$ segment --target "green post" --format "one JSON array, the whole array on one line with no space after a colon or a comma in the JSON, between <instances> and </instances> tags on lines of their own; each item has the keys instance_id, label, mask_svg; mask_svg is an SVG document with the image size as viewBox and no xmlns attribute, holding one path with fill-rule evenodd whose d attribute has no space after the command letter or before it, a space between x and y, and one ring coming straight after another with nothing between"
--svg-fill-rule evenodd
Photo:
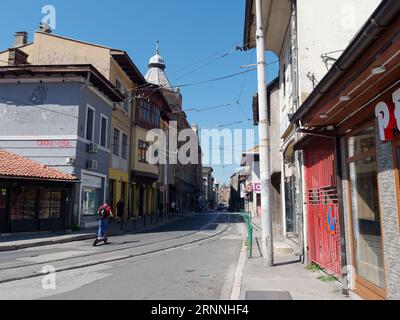
<instances>
[{"instance_id":1,"label":"green post","mask_svg":"<svg viewBox=\"0 0 400 320\"><path fill-rule=\"evenodd\" d=\"M251 258L252 256L252 248L253 232L252 221L251 212L249 212L248 215L248 257Z\"/></svg>"}]
</instances>

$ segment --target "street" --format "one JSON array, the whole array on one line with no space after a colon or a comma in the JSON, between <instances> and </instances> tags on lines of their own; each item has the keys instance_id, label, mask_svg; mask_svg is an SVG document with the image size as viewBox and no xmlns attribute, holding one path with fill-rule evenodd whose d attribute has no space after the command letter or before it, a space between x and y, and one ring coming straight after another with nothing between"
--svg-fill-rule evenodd
<instances>
[{"instance_id":1,"label":"street","mask_svg":"<svg viewBox=\"0 0 400 320\"><path fill-rule=\"evenodd\" d=\"M223 212L212 212L190 216L180 221L141 234L120 236L110 238L110 244L93 247L91 240L0 253L0 299L19 299L84 300L88 299L163 300L229 299L231 292L238 260L245 234L240 215ZM56 270L56 289L45 290L42 285L43 279L42 271L44 266L54 266Z\"/></svg>"}]
</instances>

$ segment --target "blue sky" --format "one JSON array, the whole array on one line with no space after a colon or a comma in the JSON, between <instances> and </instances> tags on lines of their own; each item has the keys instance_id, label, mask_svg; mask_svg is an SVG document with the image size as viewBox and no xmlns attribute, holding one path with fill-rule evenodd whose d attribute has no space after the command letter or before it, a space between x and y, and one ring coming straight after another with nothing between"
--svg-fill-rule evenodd
<instances>
[{"instance_id":1,"label":"blue sky","mask_svg":"<svg viewBox=\"0 0 400 320\"><path fill-rule=\"evenodd\" d=\"M1 10L0 17L2 24L0 31L0 51L12 46L13 34L17 31L28 31L31 37L43 18L42 7L46 5L53 5L56 9L56 34L109 46L128 51L133 60L144 75L146 73L148 60L155 53L155 43L159 39L161 55L165 58L167 66L166 72L174 86L211 79L244 71L241 66L255 63L255 50L244 52L232 52L236 45L242 45L245 4L245 0L207 0L199 1L177 0L124 0L102 1L50 0L46 1L28 0L15 0L7 2L7 10ZM218 82L182 88L184 103L184 109L205 108L232 103L233 105L204 112L187 112L189 123L197 123L201 129L217 128L221 125L242 121L243 123L225 127L230 129L241 128L253 128L252 122L246 120L252 117L251 100L257 89L256 71L250 73ZM229 182L229 177L239 166L231 165L226 167L214 166L214 174L219 182ZM267 68L268 82L277 76L278 64L273 64ZM271 53L267 53L267 62L273 62L278 59ZM227 53L231 54L212 63L211 62ZM236 152L240 152L242 147L235 144ZM239 99L241 107L233 102Z\"/></svg>"}]
</instances>

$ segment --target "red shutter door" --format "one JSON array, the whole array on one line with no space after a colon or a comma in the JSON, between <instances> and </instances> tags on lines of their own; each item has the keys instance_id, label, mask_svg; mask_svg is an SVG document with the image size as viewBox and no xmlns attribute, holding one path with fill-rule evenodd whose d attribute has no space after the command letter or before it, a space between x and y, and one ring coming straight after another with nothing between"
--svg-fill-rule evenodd
<instances>
[{"instance_id":1,"label":"red shutter door","mask_svg":"<svg viewBox=\"0 0 400 320\"><path fill-rule=\"evenodd\" d=\"M335 167L335 147L333 139L325 138L316 138L313 144L305 149L305 168L307 195L308 223L308 230L309 250L310 260L324 268L329 272L339 276L341 275L340 251L340 234L338 214L338 204L337 185Z\"/></svg>"}]
</instances>

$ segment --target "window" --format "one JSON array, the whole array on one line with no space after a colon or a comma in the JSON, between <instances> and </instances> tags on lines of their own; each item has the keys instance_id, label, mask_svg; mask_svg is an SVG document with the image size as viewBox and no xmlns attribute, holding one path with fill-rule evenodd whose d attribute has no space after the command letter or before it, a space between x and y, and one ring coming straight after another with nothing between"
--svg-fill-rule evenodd
<instances>
[{"instance_id":1,"label":"window","mask_svg":"<svg viewBox=\"0 0 400 320\"><path fill-rule=\"evenodd\" d=\"M120 154L120 131L118 129L114 128L113 139L113 154L117 156L121 155Z\"/></svg>"},{"instance_id":2,"label":"window","mask_svg":"<svg viewBox=\"0 0 400 320\"><path fill-rule=\"evenodd\" d=\"M93 142L94 136L94 126L95 110L91 107L88 104L87 108L86 121L86 134L85 138L89 141Z\"/></svg>"},{"instance_id":3,"label":"window","mask_svg":"<svg viewBox=\"0 0 400 320\"><path fill-rule=\"evenodd\" d=\"M54 190L46 188L41 190L40 195L40 200L39 219L57 219L61 218L62 214L62 194L61 190Z\"/></svg>"},{"instance_id":4,"label":"window","mask_svg":"<svg viewBox=\"0 0 400 320\"><path fill-rule=\"evenodd\" d=\"M14 190L11 194L11 220L31 220L35 219L36 214L37 200L37 194L38 188L30 187L24 187Z\"/></svg>"},{"instance_id":5,"label":"window","mask_svg":"<svg viewBox=\"0 0 400 320\"><path fill-rule=\"evenodd\" d=\"M101 120L100 137L100 145L105 148L107 148L107 142L108 122L108 118L103 115L101 115Z\"/></svg>"},{"instance_id":6,"label":"window","mask_svg":"<svg viewBox=\"0 0 400 320\"><path fill-rule=\"evenodd\" d=\"M357 275L380 288L384 288L385 284L384 276L383 255L381 226L378 194L377 165L376 159L374 127L372 126L361 131L348 139L348 159L350 183L350 187L352 234L354 253L354 261Z\"/></svg>"},{"instance_id":7,"label":"window","mask_svg":"<svg viewBox=\"0 0 400 320\"><path fill-rule=\"evenodd\" d=\"M127 159L128 157L128 136L125 134L123 134L122 137L122 157L123 159Z\"/></svg>"},{"instance_id":8,"label":"window","mask_svg":"<svg viewBox=\"0 0 400 320\"><path fill-rule=\"evenodd\" d=\"M125 96L125 100L120 104L121 108L122 108L127 112L129 112L129 94L127 90L125 89L120 80L116 79L116 88Z\"/></svg>"},{"instance_id":9,"label":"window","mask_svg":"<svg viewBox=\"0 0 400 320\"><path fill-rule=\"evenodd\" d=\"M138 151L138 161L143 163L147 163L147 152L149 145L148 143L141 140L139 140Z\"/></svg>"},{"instance_id":10,"label":"window","mask_svg":"<svg viewBox=\"0 0 400 320\"><path fill-rule=\"evenodd\" d=\"M140 101L138 104L136 117L137 121L137 124L145 128L160 128L161 114L159 108L153 105L152 105L146 101Z\"/></svg>"}]
</instances>

